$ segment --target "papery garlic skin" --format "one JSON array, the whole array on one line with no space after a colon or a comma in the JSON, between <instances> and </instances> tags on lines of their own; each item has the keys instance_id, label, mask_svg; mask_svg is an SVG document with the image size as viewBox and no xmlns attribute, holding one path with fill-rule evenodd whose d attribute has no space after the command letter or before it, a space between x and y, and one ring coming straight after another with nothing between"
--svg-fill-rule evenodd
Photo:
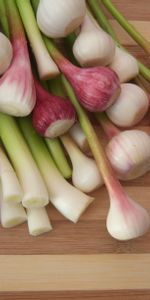
<instances>
[{"instance_id":1,"label":"papery garlic skin","mask_svg":"<svg viewBox=\"0 0 150 300\"><path fill-rule=\"evenodd\" d=\"M96 24L92 18L89 14L86 14L86 15L81 26L81 30L73 46L73 52L75 57L82 67L83 66L96 66L100 65L105 66L111 63L112 60L115 54L115 44L112 38Z\"/></svg>"},{"instance_id":2,"label":"papery garlic skin","mask_svg":"<svg viewBox=\"0 0 150 300\"><path fill-rule=\"evenodd\" d=\"M147 112L149 107L149 100L148 96L144 90L140 87L135 84L129 83L125 83L121 84L121 92L119 96L115 102L106 110L106 112L111 121L118 126L123 127L128 127L133 126L139 123L143 118Z\"/></svg>"},{"instance_id":3,"label":"papery garlic skin","mask_svg":"<svg viewBox=\"0 0 150 300\"><path fill-rule=\"evenodd\" d=\"M118 175L120 179L125 180L129 180L134 179L143 175L150 170L150 136L146 132L138 130L128 130L122 132L116 136L112 138L108 145L107 144L106 152L109 159L113 168L114 168Z\"/></svg>"},{"instance_id":4,"label":"papery garlic skin","mask_svg":"<svg viewBox=\"0 0 150 300\"><path fill-rule=\"evenodd\" d=\"M122 49L117 46L116 45L115 54L110 65L108 66L111 68L116 72L119 78L121 83L127 82L136 77L139 73L139 67L136 59L130 54L126 52Z\"/></svg>"},{"instance_id":5,"label":"papery garlic skin","mask_svg":"<svg viewBox=\"0 0 150 300\"><path fill-rule=\"evenodd\" d=\"M42 32L46 35L53 38L61 38L66 36L80 26L84 17L86 12L86 8L85 1L83 0L40 0L40 1L37 12L37 22Z\"/></svg>"},{"instance_id":6,"label":"papery garlic skin","mask_svg":"<svg viewBox=\"0 0 150 300\"><path fill-rule=\"evenodd\" d=\"M147 211L139 204L135 202L130 198L126 195L127 199L126 203L120 202L119 203L117 199L111 199L110 209L109 210L106 223L106 226L109 233L115 239L124 241L139 237L146 233L150 226L150 217Z\"/></svg>"},{"instance_id":7,"label":"papery garlic skin","mask_svg":"<svg viewBox=\"0 0 150 300\"><path fill-rule=\"evenodd\" d=\"M4 34L0 32L0 75L2 75L8 68L12 60L13 54L13 49L11 44L9 40Z\"/></svg>"},{"instance_id":8,"label":"papery garlic skin","mask_svg":"<svg viewBox=\"0 0 150 300\"><path fill-rule=\"evenodd\" d=\"M65 148L68 153L71 160L73 166L72 177L72 182L75 187L84 192L88 193L93 191L103 185L103 181L102 176L101 176L95 161L94 160L94 159L88 157L84 154L81 151L74 142L69 136L70 135L65 135L61 137L61 141L62 141Z\"/></svg>"}]
</instances>

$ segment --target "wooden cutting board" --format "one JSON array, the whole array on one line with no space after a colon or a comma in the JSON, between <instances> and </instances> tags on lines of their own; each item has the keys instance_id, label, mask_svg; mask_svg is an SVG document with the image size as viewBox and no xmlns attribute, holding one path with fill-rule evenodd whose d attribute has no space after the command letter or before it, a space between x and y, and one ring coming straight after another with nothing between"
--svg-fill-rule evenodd
<instances>
[{"instance_id":1,"label":"wooden cutting board","mask_svg":"<svg viewBox=\"0 0 150 300\"><path fill-rule=\"evenodd\" d=\"M105 187L94 193L95 201L84 214L79 222L75 225L64 219L53 207L49 207L49 213L54 228L52 232L43 236L34 238L29 236L26 225L21 226L10 230L0 229L0 299L34 299L38 300L55 299L106 299L123 300L127 299L138 300L150 300L150 232L139 239L127 242L120 242L113 239L108 235L105 226L105 220L108 208L108 198ZM124 14L137 28L144 36L150 40L150 1L146 0L112 0ZM126 191L135 199L141 203L150 211L150 173L142 178L125 184ZM139 58L150 66L147 56L116 23L113 19L112 23L122 42Z\"/></svg>"}]
</instances>

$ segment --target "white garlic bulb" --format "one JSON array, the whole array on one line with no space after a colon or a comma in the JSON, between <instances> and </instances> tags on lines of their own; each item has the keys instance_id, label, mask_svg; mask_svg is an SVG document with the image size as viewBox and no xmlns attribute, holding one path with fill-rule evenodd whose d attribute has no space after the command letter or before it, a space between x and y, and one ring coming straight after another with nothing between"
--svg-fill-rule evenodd
<instances>
[{"instance_id":1,"label":"white garlic bulb","mask_svg":"<svg viewBox=\"0 0 150 300\"><path fill-rule=\"evenodd\" d=\"M83 66L95 66L100 65L105 66L111 63L112 60L115 54L115 44L113 40L110 35L109 35L98 26L96 22L92 17L91 15L87 13L85 17L81 26L81 30L73 46L73 51L74 55L79 63Z\"/></svg>"},{"instance_id":2,"label":"white garlic bulb","mask_svg":"<svg viewBox=\"0 0 150 300\"><path fill-rule=\"evenodd\" d=\"M110 209L109 210L107 218L106 225L108 231L112 237L118 240L128 240L139 237L146 233L148 231L150 224L150 217L147 211L139 204L134 201L126 195L126 201L122 197L122 201L118 201L118 199L111 199Z\"/></svg>"},{"instance_id":3,"label":"white garlic bulb","mask_svg":"<svg viewBox=\"0 0 150 300\"><path fill-rule=\"evenodd\" d=\"M111 68L116 72L119 78L121 83L129 81L137 76L139 72L139 69L137 61L133 56L117 46L116 47L115 54L110 65L108 66Z\"/></svg>"},{"instance_id":4,"label":"white garlic bulb","mask_svg":"<svg viewBox=\"0 0 150 300\"><path fill-rule=\"evenodd\" d=\"M114 136L108 144L106 150L107 155L110 161L112 166L118 174L119 178L123 180L127 180L134 179L143 175L150 170L150 136L146 132L139 130L127 130L119 133L118 135Z\"/></svg>"},{"instance_id":5,"label":"white garlic bulb","mask_svg":"<svg viewBox=\"0 0 150 300\"><path fill-rule=\"evenodd\" d=\"M91 192L99 187L103 185L103 181L102 176L101 176L95 161L94 160L94 159L88 157L83 153L81 151L74 142L69 136L70 135L65 135L61 137L62 142L65 148L68 153L72 163L73 168L72 175L72 179L73 185L82 191L87 193Z\"/></svg>"},{"instance_id":6,"label":"white garlic bulb","mask_svg":"<svg viewBox=\"0 0 150 300\"><path fill-rule=\"evenodd\" d=\"M85 0L40 0L40 1L37 12L37 20L39 27L44 34L50 37L55 38L59 38L67 36L67 35L75 30L75 29L79 27L82 22L86 12L86 9Z\"/></svg>"},{"instance_id":7,"label":"white garlic bulb","mask_svg":"<svg viewBox=\"0 0 150 300\"><path fill-rule=\"evenodd\" d=\"M4 34L0 32L0 75L2 75L8 68L11 62L13 55L13 51L12 46L9 40Z\"/></svg>"},{"instance_id":8,"label":"white garlic bulb","mask_svg":"<svg viewBox=\"0 0 150 300\"><path fill-rule=\"evenodd\" d=\"M6 114L17 116L26 116L30 114L33 109L35 105L36 99L36 93L33 78L29 56L28 50L26 42L26 39L19 37L13 40L13 57L12 62L7 70L0 79L0 111Z\"/></svg>"},{"instance_id":9,"label":"white garlic bulb","mask_svg":"<svg viewBox=\"0 0 150 300\"><path fill-rule=\"evenodd\" d=\"M129 83L123 83L125 84L121 84L121 92L119 96L115 102L106 110L106 112L111 121L115 124L121 127L128 127L133 126L137 124L141 121L147 112L149 107L149 99L145 91L140 87L135 84Z\"/></svg>"}]
</instances>

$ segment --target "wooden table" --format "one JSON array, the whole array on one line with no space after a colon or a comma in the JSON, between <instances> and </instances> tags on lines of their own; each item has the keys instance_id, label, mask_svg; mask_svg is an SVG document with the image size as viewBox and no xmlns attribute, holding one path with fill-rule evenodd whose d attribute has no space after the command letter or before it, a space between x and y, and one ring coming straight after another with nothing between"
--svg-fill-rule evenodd
<instances>
[{"instance_id":1,"label":"wooden table","mask_svg":"<svg viewBox=\"0 0 150 300\"><path fill-rule=\"evenodd\" d=\"M143 237L133 241L125 242L120 242L113 239L108 235L105 226L105 219L108 208L108 198L104 187L94 193L96 200L85 213L79 222L75 225L65 220L53 207L49 207L49 211L54 229L51 233L35 238L28 236L26 224L10 230L0 229L0 299L37 299L35 300L58 299L106 299L123 300L127 299L138 300L150 300L150 232ZM124 14L137 28L144 36L150 40L150 0L112 0ZM142 178L125 184L127 192L134 198L141 203L150 211L150 173ZM123 30L112 20L113 25L121 40L136 56L145 62L150 66L147 56Z\"/></svg>"}]
</instances>

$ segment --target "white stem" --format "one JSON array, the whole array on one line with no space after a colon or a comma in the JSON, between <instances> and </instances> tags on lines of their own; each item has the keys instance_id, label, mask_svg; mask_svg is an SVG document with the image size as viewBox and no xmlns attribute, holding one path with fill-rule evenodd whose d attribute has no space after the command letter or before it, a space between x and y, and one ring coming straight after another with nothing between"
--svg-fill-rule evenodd
<instances>
[{"instance_id":1,"label":"white stem","mask_svg":"<svg viewBox=\"0 0 150 300\"><path fill-rule=\"evenodd\" d=\"M27 213L28 227L30 235L37 236L43 234L52 230L52 228L47 212L45 208L44 207L42 208L34 208L30 209L30 208L27 209Z\"/></svg>"},{"instance_id":2,"label":"white stem","mask_svg":"<svg viewBox=\"0 0 150 300\"><path fill-rule=\"evenodd\" d=\"M38 168L26 143L14 119L7 115L0 113L0 136L9 157L12 163L15 170L24 193L22 201L23 206L28 207L39 207L47 205L49 203L49 199L48 192L46 188L45 184Z\"/></svg>"},{"instance_id":3,"label":"white stem","mask_svg":"<svg viewBox=\"0 0 150 300\"><path fill-rule=\"evenodd\" d=\"M57 210L61 213L68 219L74 222L77 222L81 215L89 205L89 204L95 199L85 194L73 186L67 181L64 178L60 173L54 164L53 161L48 161L46 157L40 157L40 161L41 165L40 168L48 190L51 203L55 206Z\"/></svg>"},{"instance_id":4,"label":"white stem","mask_svg":"<svg viewBox=\"0 0 150 300\"><path fill-rule=\"evenodd\" d=\"M31 122L27 119L19 123L21 127L29 146L41 172L42 176L46 183L49 194L50 200L53 204L65 217L76 223L80 216L86 208L94 199L78 190L69 183L64 178L58 170L46 146L40 137L36 133L32 126Z\"/></svg>"},{"instance_id":5,"label":"white stem","mask_svg":"<svg viewBox=\"0 0 150 300\"><path fill-rule=\"evenodd\" d=\"M18 203L22 201L23 193L21 186L15 172L2 148L0 148L0 174L2 187L3 195L3 200L6 201L16 203Z\"/></svg>"},{"instance_id":6,"label":"white stem","mask_svg":"<svg viewBox=\"0 0 150 300\"><path fill-rule=\"evenodd\" d=\"M20 181L22 184L22 185L24 192L24 196L22 202L23 206L27 208L40 207L42 207L48 204L49 203L49 199L48 195L47 190L42 177L34 161L29 159L28 163L30 166L31 167L32 165L32 173L29 172L27 177L27 174L23 174L23 171L20 177ZM26 173L26 170L24 170L24 173ZM29 168L26 169L29 170Z\"/></svg>"},{"instance_id":7,"label":"white stem","mask_svg":"<svg viewBox=\"0 0 150 300\"><path fill-rule=\"evenodd\" d=\"M46 47L44 43L43 42L41 34L37 26L33 11L32 10L31 3L30 5L28 1L17 1L17 3L26 31L27 34L32 47L37 64L38 69L40 78L43 80L49 78L55 77L56 76L60 73L58 67L50 56ZM29 17L27 19L26 15L27 16Z\"/></svg>"},{"instance_id":8,"label":"white stem","mask_svg":"<svg viewBox=\"0 0 150 300\"><path fill-rule=\"evenodd\" d=\"M4 201L3 199L2 192L1 193L1 201L0 205L1 225L5 228L9 228L14 227L23 223L27 220L26 212L21 203L16 203L16 204Z\"/></svg>"},{"instance_id":9,"label":"white stem","mask_svg":"<svg viewBox=\"0 0 150 300\"><path fill-rule=\"evenodd\" d=\"M45 49L45 45L42 40L40 47L36 47L36 37L34 42L35 44L35 45L33 49L37 64L38 70L38 71L40 78L41 79L43 80L52 78L56 76L60 73L57 66L49 55L49 54L46 48Z\"/></svg>"},{"instance_id":10,"label":"white stem","mask_svg":"<svg viewBox=\"0 0 150 300\"><path fill-rule=\"evenodd\" d=\"M45 179L47 186L49 192L50 200L53 204L58 210L61 213L68 219L76 223L82 214L89 205L89 204L95 199L85 194L73 186L68 182L64 179L57 169L51 168L52 167L47 165L44 167L47 174L45 174ZM51 178L51 180L48 179Z\"/></svg>"},{"instance_id":11,"label":"white stem","mask_svg":"<svg viewBox=\"0 0 150 300\"><path fill-rule=\"evenodd\" d=\"M65 148L69 155L73 166L72 179L73 184L79 189L83 191L84 192L91 192L99 187L103 184L103 180L97 167L96 163L93 159L88 157L84 154L81 151L70 137L70 136L66 134L66 135L62 136L61 139Z\"/></svg>"}]
</instances>

